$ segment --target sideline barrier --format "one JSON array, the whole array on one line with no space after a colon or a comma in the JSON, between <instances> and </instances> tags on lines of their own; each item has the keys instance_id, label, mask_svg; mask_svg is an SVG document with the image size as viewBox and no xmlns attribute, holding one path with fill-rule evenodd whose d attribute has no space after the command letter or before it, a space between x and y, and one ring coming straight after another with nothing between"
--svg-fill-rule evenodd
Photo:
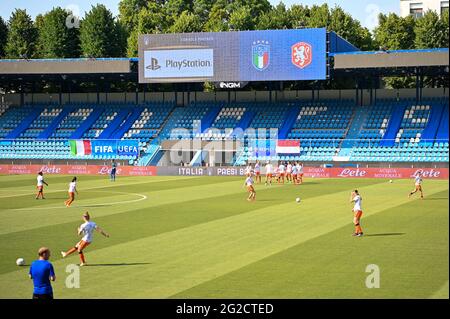
<instances>
[{"instance_id":1,"label":"sideline barrier","mask_svg":"<svg viewBox=\"0 0 450 319\"><path fill-rule=\"evenodd\" d=\"M311 178L382 178L391 179L410 178L419 172L422 172L425 179L448 179L449 175L449 168L361 168L347 167L343 168L331 167L304 167L304 177ZM124 176L154 176L158 175L163 176L244 176L245 172L245 167L167 167L145 166L118 166L116 174ZM108 175L112 167L104 165L0 165L0 174L6 175L19 174L37 174L40 170L45 174L88 175Z\"/></svg>"},{"instance_id":2,"label":"sideline barrier","mask_svg":"<svg viewBox=\"0 0 450 319\"><path fill-rule=\"evenodd\" d=\"M77 175L109 175L111 170L111 166L101 165L0 165L0 174L37 174L40 170L45 174ZM129 176L152 176L157 175L157 169L153 166L118 166L116 170L116 175Z\"/></svg>"}]
</instances>

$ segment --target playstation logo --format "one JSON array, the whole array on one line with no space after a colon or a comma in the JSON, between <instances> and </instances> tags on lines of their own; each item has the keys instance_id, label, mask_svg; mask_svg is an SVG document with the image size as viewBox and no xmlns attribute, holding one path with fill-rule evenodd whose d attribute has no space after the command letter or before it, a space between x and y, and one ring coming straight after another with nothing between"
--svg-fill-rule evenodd
<instances>
[{"instance_id":1,"label":"playstation logo","mask_svg":"<svg viewBox=\"0 0 450 319\"><path fill-rule=\"evenodd\" d=\"M148 69L153 70L157 70L161 68L162 67L158 64L158 60L155 58L151 58L151 64L146 67Z\"/></svg>"}]
</instances>

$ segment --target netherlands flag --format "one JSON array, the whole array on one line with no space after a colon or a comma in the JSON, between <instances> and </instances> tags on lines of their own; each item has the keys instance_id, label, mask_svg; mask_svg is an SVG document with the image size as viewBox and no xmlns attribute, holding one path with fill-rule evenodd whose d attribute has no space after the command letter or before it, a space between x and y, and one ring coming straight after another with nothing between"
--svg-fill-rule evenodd
<instances>
[{"instance_id":1,"label":"netherlands flag","mask_svg":"<svg viewBox=\"0 0 450 319\"><path fill-rule=\"evenodd\" d=\"M300 141L298 140L277 140L276 149L276 153L281 154L299 154L300 152Z\"/></svg>"},{"instance_id":2,"label":"netherlands flag","mask_svg":"<svg viewBox=\"0 0 450 319\"><path fill-rule=\"evenodd\" d=\"M91 142L90 140L70 140L69 143L70 145L71 155L75 156L92 155Z\"/></svg>"}]
</instances>

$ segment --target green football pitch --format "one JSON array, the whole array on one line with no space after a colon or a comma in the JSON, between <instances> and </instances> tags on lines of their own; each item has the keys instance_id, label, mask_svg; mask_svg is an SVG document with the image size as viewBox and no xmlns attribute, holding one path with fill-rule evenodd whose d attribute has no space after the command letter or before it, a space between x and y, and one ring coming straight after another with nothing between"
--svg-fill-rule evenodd
<instances>
[{"instance_id":1,"label":"green football pitch","mask_svg":"<svg viewBox=\"0 0 450 319\"><path fill-rule=\"evenodd\" d=\"M121 177L111 183L107 177L79 176L78 185L79 195L71 208L64 207L70 176L47 176L46 200L34 200L35 176L0 176L0 298L31 298L32 282L28 278L28 266L15 266L17 257L24 257L27 265L36 258L39 246L50 247L57 278L53 285L55 298L449 298L449 233L448 180L424 180L425 199L406 197L413 186L412 180L396 180L392 183L382 179L307 179L303 185L256 185L257 202L247 202L242 177ZM79 288L67 288L70 265L79 263L78 253L62 260L60 252L73 246L79 240L75 231L82 222L81 214L89 210L93 221L111 234L110 239L95 233L94 242L84 251L88 266L80 268ZM351 237L353 231L350 192L358 188L363 198L362 226L365 234L362 238ZM366 280L375 273L367 272L369 265L377 265L380 288L367 288ZM302 202L295 203L298 196Z\"/></svg>"}]
</instances>

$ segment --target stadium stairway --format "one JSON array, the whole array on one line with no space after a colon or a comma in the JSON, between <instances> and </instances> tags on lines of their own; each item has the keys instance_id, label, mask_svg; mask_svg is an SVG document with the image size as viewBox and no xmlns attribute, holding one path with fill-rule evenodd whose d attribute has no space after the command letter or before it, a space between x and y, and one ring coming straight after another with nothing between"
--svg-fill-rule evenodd
<instances>
[{"instance_id":1,"label":"stadium stairway","mask_svg":"<svg viewBox=\"0 0 450 319\"><path fill-rule=\"evenodd\" d=\"M111 139L121 139L128 130L130 130L135 121L138 119L142 112L143 112L144 108L140 107L141 108L136 108L130 113L126 119L114 132L111 136Z\"/></svg>"},{"instance_id":2,"label":"stadium stairway","mask_svg":"<svg viewBox=\"0 0 450 319\"><path fill-rule=\"evenodd\" d=\"M222 106L215 106L217 107L212 107L210 111L205 115L201 121L201 132L203 133L211 127L217 116L221 110L222 108Z\"/></svg>"},{"instance_id":3,"label":"stadium stairway","mask_svg":"<svg viewBox=\"0 0 450 319\"><path fill-rule=\"evenodd\" d=\"M436 136L436 140L439 141L447 141L448 143L449 137L449 109L448 105L443 107L444 108L440 123L438 129Z\"/></svg>"},{"instance_id":4,"label":"stadium stairway","mask_svg":"<svg viewBox=\"0 0 450 319\"><path fill-rule=\"evenodd\" d=\"M15 139L19 137L31 124L41 113L43 111L44 107L40 106L42 107L33 107L28 115L23 120L20 124L7 135L6 135L5 139Z\"/></svg>"},{"instance_id":5,"label":"stadium stairway","mask_svg":"<svg viewBox=\"0 0 450 319\"><path fill-rule=\"evenodd\" d=\"M256 114L256 112L252 111L246 111L239 122L237 127L241 129L243 130L241 131L245 131L249 126Z\"/></svg>"},{"instance_id":6,"label":"stadium stairway","mask_svg":"<svg viewBox=\"0 0 450 319\"><path fill-rule=\"evenodd\" d=\"M70 139L80 139L84 134L84 133L88 131L91 127L97 120L104 111L105 109L100 107L96 107L88 117L75 131L70 137Z\"/></svg>"},{"instance_id":7,"label":"stadium stairway","mask_svg":"<svg viewBox=\"0 0 450 319\"><path fill-rule=\"evenodd\" d=\"M337 156L345 157L350 155L352 149L356 143L356 140L360 132L369 113L369 106L359 106L355 111L353 118L349 126L346 136L341 145Z\"/></svg>"},{"instance_id":8,"label":"stadium stairway","mask_svg":"<svg viewBox=\"0 0 450 319\"><path fill-rule=\"evenodd\" d=\"M200 166L202 161L204 151L200 150L198 150L194 155L190 163L188 164L191 166Z\"/></svg>"},{"instance_id":9,"label":"stadium stairway","mask_svg":"<svg viewBox=\"0 0 450 319\"><path fill-rule=\"evenodd\" d=\"M159 152L162 153L160 150L161 149L160 145L153 143L151 143L148 147L145 154L141 157L140 158L138 162L138 166L145 166L149 165L154 156Z\"/></svg>"},{"instance_id":10,"label":"stadium stairway","mask_svg":"<svg viewBox=\"0 0 450 319\"><path fill-rule=\"evenodd\" d=\"M127 108L120 110L118 114L116 116L109 124L101 133L98 138L101 139L111 139L114 137L112 137L115 131L121 126L124 121L129 115L131 111L131 109Z\"/></svg>"},{"instance_id":11,"label":"stadium stairway","mask_svg":"<svg viewBox=\"0 0 450 319\"><path fill-rule=\"evenodd\" d=\"M430 117L429 117L427 125L423 131L421 135L421 144L428 145L432 145L435 139L441 122L444 109L444 106L441 104L433 104L432 107Z\"/></svg>"},{"instance_id":12,"label":"stadium stairway","mask_svg":"<svg viewBox=\"0 0 450 319\"><path fill-rule=\"evenodd\" d=\"M61 123L67 116L69 114L76 109L73 107L64 107L60 113L55 118L50 124L47 128L38 135L37 139L47 139L51 136Z\"/></svg>"},{"instance_id":13,"label":"stadium stairway","mask_svg":"<svg viewBox=\"0 0 450 319\"><path fill-rule=\"evenodd\" d=\"M380 142L380 146L387 146L391 147L395 145L395 139L398 131L399 131L402 121L406 107L405 103L400 103L395 106L393 111L390 117L387 128L382 140Z\"/></svg>"},{"instance_id":14,"label":"stadium stairway","mask_svg":"<svg viewBox=\"0 0 450 319\"><path fill-rule=\"evenodd\" d=\"M292 106L286 111L282 126L279 131L278 136L279 139L286 139L293 126L297 119L297 117L301 109L297 106Z\"/></svg>"}]
</instances>

